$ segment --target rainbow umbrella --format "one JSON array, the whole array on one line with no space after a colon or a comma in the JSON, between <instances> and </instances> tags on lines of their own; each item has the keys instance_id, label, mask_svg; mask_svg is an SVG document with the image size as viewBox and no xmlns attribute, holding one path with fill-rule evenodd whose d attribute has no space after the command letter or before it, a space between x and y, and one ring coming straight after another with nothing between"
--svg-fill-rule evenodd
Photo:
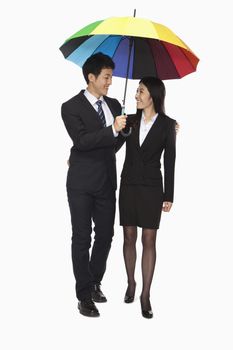
<instances>
[{"instance_id":1,"label":"rainbow umbrella","mask_svg":"<svg viewBox=\"0 0 233 350\"><path fill-rule=\"evenodd\" d=\"M195 71L198 63L199 59L183 41L167 27L161 24L145 19L133 17L112 17L89 24L68 38L60 48L65 58L73 62L81 67L89 56L99 52L109 55L113 60L116 66L113 72L114 76L126 78L125 91L123 105L125 104L126 87L128 79L139 79L145 76L154 76L162 79L160 80L181 78Z\"/></svg>"}]
</instances>

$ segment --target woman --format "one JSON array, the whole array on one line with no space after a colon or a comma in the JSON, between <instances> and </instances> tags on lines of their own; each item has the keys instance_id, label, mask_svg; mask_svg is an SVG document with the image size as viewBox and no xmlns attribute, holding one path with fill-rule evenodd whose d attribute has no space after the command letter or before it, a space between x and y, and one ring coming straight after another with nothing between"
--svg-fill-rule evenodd
<instances>
[{"instance_id":1,"label":"woman","mask_svg":"<svg viewBox=\"0 0 233 350\"><path fill-rule=\"evenodd\" d=\"M150 289L153 276L156 259L156 235L159 227L161 215L161 211L169 212L172 206L174 187L174 178L175 156L176 121L165 115L164 107L165 91L165 87L163 83L160 79L152 77L145 77L140 82L136 93L137 111L136 115L127 117L132 127L132 133L126 140L126 153L125 160L121 176L121 181L119 197L120 226L123 226L124 238L123 252L128 281L128 285L124 300L127 304L133 302L135 293L136 284L134 276L136 260L136 251L137 227L142 227L142 243L143 247L142 256L142 272L143 284L140 298L141 306L142 316L148 318L152 318L153 314L150 302ZM163 180L160 168L160 159L164 151L164 190L163 187Z\"/></svg>"}]
</instances>

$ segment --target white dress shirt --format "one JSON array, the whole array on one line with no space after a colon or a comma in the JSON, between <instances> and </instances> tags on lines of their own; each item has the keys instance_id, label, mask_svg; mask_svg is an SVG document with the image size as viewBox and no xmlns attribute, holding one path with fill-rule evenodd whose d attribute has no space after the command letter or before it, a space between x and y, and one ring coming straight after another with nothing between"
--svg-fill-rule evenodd
<instances>
[{"instance_id":1,"label":"white dress shirt","mask_svg":"<svg viewBox=\"0 0 233 350\"><path fill-rule=\"evenodd\" d=\"M113 125L114 121L114 118L107 104L102 96L98 99L93 95L86 89L84 92L84 94L87 99L98 113L98 107L96 103L99 100L103 101L102 102L102 108L105 116L106 124L107 127L111 125L112 125L112 128L114 136L117 137L118 135L118 134L115 130Z\"/></svg>"},{"instance_id":2,"label":"white dress shirt","mask_svg":"<svg viewBox=\"0 0 233 350\"><path fill-rule=\"evenodd\" d=\"M142 115L140 124L139 141L140 146L142 145L148 133L155 121L158 115L158 113L157 113L152 117L150 121L146 122L144 112L142 112Z\"/></svg>"}]
</instances>

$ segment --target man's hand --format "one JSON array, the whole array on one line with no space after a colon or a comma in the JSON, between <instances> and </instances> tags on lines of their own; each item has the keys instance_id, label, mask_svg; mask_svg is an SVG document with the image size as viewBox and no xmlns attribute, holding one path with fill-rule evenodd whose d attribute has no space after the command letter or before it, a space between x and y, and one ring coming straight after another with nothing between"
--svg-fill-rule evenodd
<instances>
[{"instance_id":1,"label":"man's hand","mask_svg":"<svg viewBox=\"0 0 233 350\"><path fill-rule=\"evenodd\" d=\"M163 205L162 210L165 212L169 212L172 206L172 202L163 202Z\"/></svg>"},{"instance_id":2,"label":"man's hand","mask_svg":"<svg viewBox=\"0 0 233 350\"><path fill-rule=\"evenodd\" d=\"M126 124L126 120L127 116L125 115L120 115L122 116L118 116L116 117L113 125L116 132L118 132L125 128Z\"/></svg>"}]
</instances>

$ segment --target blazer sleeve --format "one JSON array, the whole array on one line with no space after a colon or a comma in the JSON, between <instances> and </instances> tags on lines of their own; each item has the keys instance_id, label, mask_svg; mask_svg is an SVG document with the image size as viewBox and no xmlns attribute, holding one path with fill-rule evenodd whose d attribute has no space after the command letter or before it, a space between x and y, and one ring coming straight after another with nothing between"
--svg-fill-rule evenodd
<instances>
[{"instance_id":1,"label":"blazer sleeve","mask_svg":"<svg viewBox=\"0 0 233 350\"><path fill-rule=\"evenodd\" d=\"M74 115L69 109L66 104L63 104L61 110L62 118L68 133L77 149L81 151L89 151L94 149L111 147L115 147L116 143L116 139L113 134L112 126L107 127L97 130L93 132L87 132L84 124L81 117L77 114Z\"/></svg>"},{"instance_id":2,"label":"blazer sleeve","mask_svg":"<svg viewBox=\"0 0 233 350\"><path fill-rule=\"evenodd\" d=\"M137 121L136 116L136 115L132 114L134 115L128 115L127 123L125 128L119 133L118 139L116 144L115 149L116 152L122 147L126 140L131 134L132 132L132 128L136 121Z\"/></svg>"},{"instance_id":3,"label":"blazer sleeve","mask_svg":"<svg viewBox=\"0 0 233 350\"><path fill-rule=\"evenodd\" d=\"M118 152L123 145L125 143L126 139L127 136L123 136L120 132L119 135L118 135L115 147L115 152Z\"/></svg>"},{"instance_id":4,"label":"blazer sleeve","mask_svg":"<svg viewBox=\"0 0 233 350\"><path fill-rule=\"evenodd\" d=\"M166 201L173 202L174 194L174 178L175 168L176 146L176 135L175 126L176 122L175 120L171 120L168 125L167 134L164 152L164 201Z\"/></svg>"}]
</instances>

